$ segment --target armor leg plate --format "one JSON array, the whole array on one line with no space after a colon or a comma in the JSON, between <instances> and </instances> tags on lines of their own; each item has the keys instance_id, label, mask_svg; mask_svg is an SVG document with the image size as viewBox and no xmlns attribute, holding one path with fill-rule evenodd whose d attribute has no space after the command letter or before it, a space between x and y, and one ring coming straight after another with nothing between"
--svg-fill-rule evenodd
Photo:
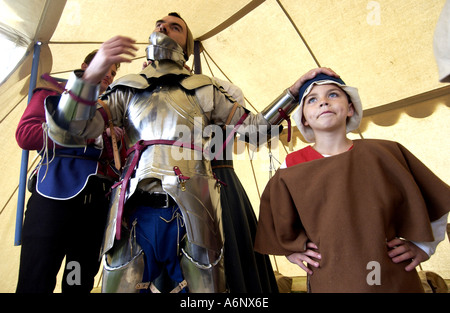
<instances>
[{"instance_id":1,"label":"armor leg plate","mask_svg":"<svg viewBox=\"0 0 450 313\"><path fill-rule=\"evenodd\" d=\"M224 268L223 249L223 239L222 214L220 200L220 186L215 179L211 177L198 175L190 177L185 183L185 188L181 188L176 177L166 175L163 179L163 188L167 192L176 200L183 215L186 229L186 236L180 245L182 254L180 262L184 278L187 282L187 287L190 293L217 293L226 292L226 285Z\"/></svg>"},{"instance_id":2,"label":"armor leg plate","mask_svg":"<svg viewBox=\"0 0 450 313\"><path fill-rule=\"evenodd\" d=\"M135 241L133 235L123 229L123 236L121 240L115 242L114 247L103 256L103 272L102 293L135 293L140 291L135 286L142 281L144 270L144 254L140 246Z\"/></svg>"},{"instance_id":3,"label":"armor leg plate","mask_svg":"<svg viewBox=\"0 0 450 313\"><path fill-rule=\"evenodd\" d=\"M190 293L221 293L226 292L226 286L223 253L223 249L215 262L208 264L203 264L195 260L190 253L194 249L198 251L192 254L202 254L204 255L208 253L202 248L194 245L188 242L185 242L184 248L182 248L181 266L184 277L187 283L188 289Z\"/></svg>"}]
</instances>

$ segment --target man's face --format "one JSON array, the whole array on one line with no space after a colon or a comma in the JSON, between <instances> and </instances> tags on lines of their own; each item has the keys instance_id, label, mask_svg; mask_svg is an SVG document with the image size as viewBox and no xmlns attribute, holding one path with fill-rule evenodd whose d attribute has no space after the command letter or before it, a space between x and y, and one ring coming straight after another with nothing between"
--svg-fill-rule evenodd
<instances>
[{"instance_id":1,"label":"man's face","mask_svg":"<svg viewBox=\"0 0 450 313\"><path fill-rule=\"evenodd\" d=\"M174 16L166 16L156 22L156 27L154 31L163 33L171 38L175 41L182 47L183 51L186 51L187 27L183 20Z\"/></svg>"},{"instance_id":2,"label":"man's face","mask_svg":"<svg viewBox=\"0 0 450 313\"><path fill-rule=\"evenodd\" d=\"M117 68L116 64L113 64L105 75L102 79L100 85L101 83L100 89L100 93L103 93L107 88L114 80L115 76L116 76Z\"/></svg>"},{"instance_id":3,"label":"man's face","mask_svg":"<svg viewBox=\"0 0 450 313\"><path fill-rule=\"evenodd\" d=\"M116 64L112 64L109 69L105 75L100 82L100 94L101 94L106 91L107 87L113 82L115 77L117 73L117 66ZM81 66L81 69L85 71L88 66L88 64L83 62Z\"/></svg>"}]
</instances>

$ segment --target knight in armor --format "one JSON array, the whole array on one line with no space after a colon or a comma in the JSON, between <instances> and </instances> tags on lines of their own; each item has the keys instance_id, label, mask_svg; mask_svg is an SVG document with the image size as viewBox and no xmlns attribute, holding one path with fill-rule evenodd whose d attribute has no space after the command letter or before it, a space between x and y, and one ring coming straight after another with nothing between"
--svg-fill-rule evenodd
<instances>
[{"instance_id":1,"label":"knight in armor","mask_svg":"<svg viewBox=\"0 0 450 313\"><path fill-rule=\"evenodd\" d=\"M221 182L214 174L211 167L211 146L215 144L211 133L222 134L222 128L228 125L236 125L231 128L239 133L244 130L256 133L256 141L266 137L297 105L298 90L303 81L299 78L294 85L287 89L261 113L253 114L240 105L217 81L203 75L193 75L184 66L186 61L193 52L193 37L186 24L179 15L172 13L156 22L155 31L150 35L146 58L152 63L138 74L128 75L116 81L101 99L110 107L113 124L125 129L128 151L120 182L113 186L109 213L102 250L104 269L102 292L134 292L142 289L158 292L154 284L155 279L164 271L177 285L172 292L227 292L224 268L224 240L220 194ZM68 91L61 98L48 98L46 104L47 122L49 126L49 136L64 146L66 137L77 138L81 146L85 139L96 135L103 127L103 120L96 111L97 84L109 64L116 62L130 62L129 57L135 54L134 40L128 37L116 36L105 42L86 71L74 71L68 83ZM334 74L328 69L320 69L330 75Z\"/></svg>"}]
</instances>

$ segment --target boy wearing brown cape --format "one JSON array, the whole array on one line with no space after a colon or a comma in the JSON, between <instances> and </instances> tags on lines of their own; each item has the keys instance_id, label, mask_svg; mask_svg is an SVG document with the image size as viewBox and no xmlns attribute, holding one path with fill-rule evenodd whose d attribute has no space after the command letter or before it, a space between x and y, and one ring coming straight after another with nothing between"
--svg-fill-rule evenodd
<instances>
[{"instance_id":1,"label":"boy wearing brown cape","mask_svg":"<svg viewBox=\"0 0 450 313\"><path fill-rule=\"evenodd\" d=\"M450 188L409 151L398 143L385 140L351 140L345 135L358 127L362 117L362 108L357 89L346 85L340 78L323 75L318 75L303 84L300 90L300 106L294 119L305 139L315 144L290 154L286 159L287 169L280 169L268 183L261 198L260 217L255 243L255 251L266 254L285 255L292 262L304 267L303 261L308 264L309 292L424 292L415 267L430 256L417 246L422 244L434 247L443 239L442 232L447 221L450 201ZM431 221L439 226L438 236L434 236Z\"/></svg>"}]
</instances>

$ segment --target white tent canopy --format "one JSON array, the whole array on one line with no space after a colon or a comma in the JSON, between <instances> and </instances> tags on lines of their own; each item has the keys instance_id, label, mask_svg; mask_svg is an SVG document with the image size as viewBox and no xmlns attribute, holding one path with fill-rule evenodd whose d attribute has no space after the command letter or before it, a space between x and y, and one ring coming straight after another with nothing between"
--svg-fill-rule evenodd
<instances>
[{"instance_id":1,"label":"white tent canopy","mask_svg":"<svg viewBox=\"0 0 450 313\"><path fill-rule=\"evenodd\" d=\"M138 55L131 64L122 64L117 77L140 71L149 37L154 28L155 21L171 12L178 12L187 22L195 38L201 41L204 48L201 58L203 73L230 81L241 88L245 95L247 107L254 112L260 111L304 73L314 67L323 66L333 68L348 84L359 88L365 116L358 131L351 134L352 138L380 138L400 141L446 182L450 183L450 172L448 164L450 102L449 85L438 82L438 73L432 46L434 30L445 0L381 0L377 1L285 0L198 0L134 1L115 0L0 0L0 40L9 40L9 44L19 48L12 54L2 55L2 70L8 66L13 71L4 77L0 76L0 129L2 133L1 170L3 174L0 178L3 187L0 191L0 273L4 278L0 286L0 292L15 291L20 247L14 247L14 231L22 150L17 145L14 135L17 124L27 104L34 45L39 42L40 54L38 75L47 72L56 77L66 78L73 69L79 68L85 56L113 35L125 35L135 39L139 48ZM259 198L269 178L269 164L267 147L263 147L254 152L251 147L236 152L235 168L253 203L254 209L258 212ZM449 248L447 239L439 247L434 257L423 264L423 268L435 271L445 278L450 279ZM296 129L291 143L286 143L286 130L281 136L281 143L272 149L276 159L282 162L287 152L307 145ZM290 276L303 275L300 269L277 257L273 264L284 274ZM29 169L35 167L34 152L30 152Z\"/></svg>"}]
</instances>

